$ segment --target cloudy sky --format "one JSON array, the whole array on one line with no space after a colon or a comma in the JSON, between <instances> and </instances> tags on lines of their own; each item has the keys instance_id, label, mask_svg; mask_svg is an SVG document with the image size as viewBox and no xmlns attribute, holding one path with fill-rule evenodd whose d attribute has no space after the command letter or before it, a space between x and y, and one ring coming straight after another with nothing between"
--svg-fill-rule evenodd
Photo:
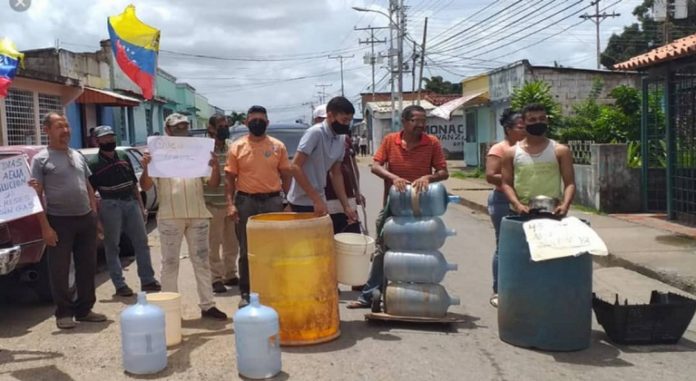
<instances>
[{"instance_id":1,"label":"cloudy sky","mask_svg":"<svg viewBox=\"0 0 696 381\"><path fill-rule=\"evenodd\" d=\"M32 0L28 11L20 13L13 11L6 0L0 0L0 36L10 37L21 50L56 46L76 52L98 50L100 40L108 37L106 22L107 16L119 14L130 3L135 4L139 19L161 30L161 39L159 65L182 81L191 84L213 104L228 111L244 111L253 103L267 106L272 122L290 121L308 116L311 104L319 104L320 85L325 85L326 98L341 94L340 62L327 56L344 55L344 62L345 95L358 104L360 92L368 92L371 85L371 68L362 61L370 45L359 45L358 40L370 37L367 31L355 31L353 27L388 26L388 20L384 15L352 11L352 5L385 11L389 0L196 0ZM595 68L595 25L590 21L581 22L579 14L595 12L589 0L406 0L408 37L420 43L422 39L424 18L429 17L427 45L429 52L424 76L440 75L452 82L526 57L534 65L560 65L587 68ZM602 49L610 35L635 21L631 12L642 0L602 0L599 7L609 13L616 11L622 16L605 20L601 25ZM383 65L377 68L377 91L388 91L387 68ZM406 42L405 57L411 57L412 43ZM404 88L411 89L411 74L406 74ZM377 31L376 39L388 38L388 31ZM386 52L387 44L375 45L378 52Z\"/></svg>"}]
</instances>

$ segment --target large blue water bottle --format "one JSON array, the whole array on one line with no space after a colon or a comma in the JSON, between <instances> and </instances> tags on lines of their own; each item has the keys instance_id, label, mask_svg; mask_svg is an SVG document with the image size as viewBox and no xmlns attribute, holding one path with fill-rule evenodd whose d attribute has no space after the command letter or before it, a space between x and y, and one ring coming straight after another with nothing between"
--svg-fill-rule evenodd
<instances>
[{"instance_id":1,"label":"large blue water bottle","mask_svg":"<svg viewBox=\"0 0 696 381\"><path fill-rule=\"evenodd\" d=\"M384 260L384 269L386 278L392 281L401 282L426 283L440 283L448 271L454 271L458 269L457 264L448 264L441 251L433 250L434 251L416 252L387 251Z\"/></svg>"},{"instance_id":2,"label":"large blue water bottle","mask_svg":"<svg viewBox=\"0 0 696 381\"><path fill-rule=\"evenodd\" d=\"M456 235L456 231L452 229L448 229L440 218L436 217L419 218L409 217L392 217L387 220L383 228L384 240L387 247L395 251L419 251L436 250L443 246L447 237Z\"/></svg>"},{"instance_id":3,"label":"large blue water bottle","mask_svg":"<svg viewBox=\"0 0 696 381\"><path fill-rule=\"evenodd\" d=\"M253 379L261 379L270 378L278 374L281 370L281 355L279 337L279 318L275 309L259 304L259 295L255 293L250 293L250 304L246 307L238 310L234 316L235 339L238 371L241 376Z\"/></svg>"},{"instance_id":4,"label":"large blue water bottle","mask_svg":"<svg viewBox=\"0 0 696 381\"><path fill-rule=\"evenodd\" d=\"M440 216L444 214L447 208L448 203L460 203L460 196L449 196L444 185L440 182L429 184L428 189L423 192L415 192L411 185L407 185L405 192L399 192L396 187L392 186L389 193L389 205L392 216Z\"/></svg>"},{"instance_id":5,"label":"large blue water bottle","mask_svg":"<svg viewBox=\"0 0 696 381\"><path fill-rule=\"evenodd\" d=\"M502 340L514 345L554 351L568 351L579 350L589 347L591 339L592 309L592 258L588 254L536 262L532 261L522 224L530 218L516 216L503 218L499 237L498 292L499 297L498 316L499 335Z\"/></svg>"},{"instance_id":6,"label":"large blue water bottle","mask_svg":"<svg viewBox=\"0 0 696 381\"><path fill-rule=\"evenodd\" d=\"M157 373L167 367L167 357L165 327L165 314L161 308L147 303L145 292L139 292L136 304L125 309L120 316L123 363L124 368L127 372L140 375Z\"/></svg>"}]
</instances>

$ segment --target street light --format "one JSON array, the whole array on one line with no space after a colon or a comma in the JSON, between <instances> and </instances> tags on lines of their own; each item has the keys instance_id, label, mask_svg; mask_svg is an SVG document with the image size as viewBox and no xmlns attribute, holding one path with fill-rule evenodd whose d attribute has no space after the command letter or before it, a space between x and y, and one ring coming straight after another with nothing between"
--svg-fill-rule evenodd
<instances>
[{"instance_id":1,"label":"street light","mask_svg":"<svg viewBox=\"0 0 696 381\"><path fill-rule=\"evenodd\" d=\"M392 132L400 130L400 115L403 104L403 78L402 74L403 66L403 40L404 32L402 27L392 19L391 15L379 10L353 6L352 9L359 12L368 12L377 13L387 17L390 23L390 49L389 54L390 68L392 76L391 81L391 128ZM394 64L394 30L398 32L397 65ZM398 92L395 88L394 73L394 69L398 70ZM394 0L390 0L390 13L395 11ZM403 5L401 5L399 11L403 10ZM404 20L402 15L398 20ZM402 4L403 0L399 0Z\"/></svg>"}]
</instances>

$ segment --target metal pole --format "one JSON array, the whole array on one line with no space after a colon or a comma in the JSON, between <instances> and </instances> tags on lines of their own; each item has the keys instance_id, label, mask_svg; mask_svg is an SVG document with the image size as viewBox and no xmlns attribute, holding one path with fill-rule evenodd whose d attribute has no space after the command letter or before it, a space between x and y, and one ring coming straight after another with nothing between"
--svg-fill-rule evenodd
<instances>
[{"instance_id":1,"label":"metal pole","mask_svg":"<svg viewBox=\"0 0 696 381\"><path fill-rule=\"evenodd\" d=\"M398 94L397 130L401 130L401 123L400 116L403 109L403 43L405 31L405 23L404 0L399 0L398 11L398 21L399 23L398 32Z\"/></svg>"},{"instance_id":2,"label":"metal pole","mask_svg":"<svg viewBox=\"0 0 696 381\"><path fill-rule=\"evenodd\" d=\"M395 70L396 69L394 53L394 36L396 28L396 25L393 20L392 16L395 12L397 5L397 0L390 0L390 10L389 14L390 24L390 44L389 59L391 75L390 85L391 89L391 131L393 132L398 130L398 122L397 120L398 116L396 108L396 104L397 102Z\"/></svg>"},{"instance_id":3,"label":"metal pole","mask_svg":"<svg viewBox=\"0 0 696 381\"><path fill-rule=\"evenodd\" d=\"M349 56L345 56L341 55L333 56L329 55L328 58L331 59L336 59L340 60L340 64L341 72L340 71L341 77L341 96L344 96L344 90L343 63L343 59L346 58L351 58L355 56L353 55Z\"/></svg>"},{"instance_id":4,"label":"metal pole","mask_svg":"<svg viewBox=\"0 0 696 381\"><path fill-rule=\"evenodd\" d=\"M597 68L599 71L600 67L600 54L601 56L600 47L600 21L598 17L595 23L596 29L596 54ZM595 11L596 9L595 16L596 14L599 18L599 0L595 1Z\"/></svg>"},{"instance_id":5,"label":"metal pole","mask_svg":"<svg viewBox=\"0 0 696 381\"><path fill-rule=\"evenodd\" d=\"M416 72L417 52L417 46L415 40L413 43L413 59L411 71L412 71L412 89L411 94L415 94L415 86Z\"/></svg>"},{"instance_id":6,"label":"metal pole","mask_svg":"<svg viewBox=\"0 0 696 381\"><path fill-rule=\"evenodd\" d=\"M375 66L377 62L377 59L375 55L375 50L374 45L377 43L387 43L386 38L383 40L375 40L374 31L378 29L388 29L388 27L373 27L369 26L366 28L360 28L354 27L354 30L370 30L370 39L364 41L359 39L359 44L370 44L371 49L370 62L372 73L372 101L376 100L375 99Z\"/></svg>"},{"instance_id":7,"label":"metal pole","mask_svg":"<svg viewBox=\"0 0 696 381\"><path fill-rule=\"evenodd\" d=\"M421 46L420 68L419 71L418 89L417 104L420 105L422 85L423 72L424 66L425 55L426 47L426 40L428 23L428 19L426 16L424 24L423 42Z\"/></svg>"}]
</instances>

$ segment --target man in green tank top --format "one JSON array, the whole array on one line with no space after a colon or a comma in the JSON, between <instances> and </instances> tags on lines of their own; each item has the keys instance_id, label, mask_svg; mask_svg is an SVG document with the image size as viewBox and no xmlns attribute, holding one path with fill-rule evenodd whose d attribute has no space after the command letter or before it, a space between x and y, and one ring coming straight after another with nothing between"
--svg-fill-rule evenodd
<instances>
[{"instance_id":1,"label":"man in green tank top","mask_svg":"<svg viewBox=\"0 0 696 381\"><path fill-rule=\"evenodd\" d=\"M569 148L546 137L548 126L548 118L545 107L540 104L528 104L523 111L523 118L527 132L527 137L504 152L501 170L502 176L502 189L510 201L510 205L517 213L524 214L529 213L528 203L533 197L541 195L557 198L560 202L553 214L561 216L566 215L573 200L576 191L572 155Z\"/></svg>"}]
</instances>

